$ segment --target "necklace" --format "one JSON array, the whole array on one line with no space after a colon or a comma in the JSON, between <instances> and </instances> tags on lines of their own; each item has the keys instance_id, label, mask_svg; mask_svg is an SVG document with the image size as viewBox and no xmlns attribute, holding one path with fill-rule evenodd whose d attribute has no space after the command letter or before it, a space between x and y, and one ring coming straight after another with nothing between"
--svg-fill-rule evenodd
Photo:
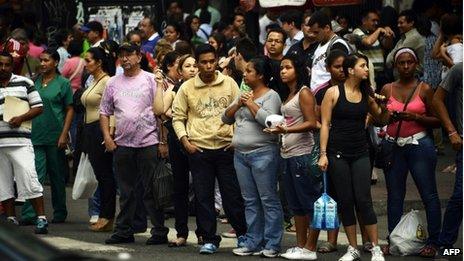
<instances>
[{"instance_id":1,"label":"necklace","mask_svg":"<svg viewBox=\"0 0 464 261\"><path fill-rule=\"evenodd\" d=\"M42 80L42 85L44 88L48 86L48 84L55 78L54 76L52 77L51 78L46 80L43 76Z\"/></svg>"}]
</instances>

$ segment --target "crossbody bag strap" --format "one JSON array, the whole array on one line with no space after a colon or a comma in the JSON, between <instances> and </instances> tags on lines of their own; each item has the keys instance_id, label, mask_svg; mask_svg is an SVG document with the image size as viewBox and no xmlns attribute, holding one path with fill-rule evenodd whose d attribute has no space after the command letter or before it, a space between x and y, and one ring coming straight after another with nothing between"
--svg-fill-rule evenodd
<instances>
[{"instance_id":1,"label":"crossbody bag strap","mask_svg":"<svg viewBox=\"0 0 464 261\"><path fill-rule=\"evenodd\" d=\"M421 82L418 84L417 84L409 95L407 99L404 104L403 111L404 113L406 110L408 105L415 93L419 85L423 83ZM401 119L398 124L397 131L395 137L395 143L396 143L399 137L399 135L402 123L403 123L403 120ZM391 87L392 89L393 87L393 83ZM393 95L393 92L392 93Z\"/></svg>"},{"instance_id":2,"label":"crossbody bag strap","mask_svg":"<svg viewBox=\"0 0 464 261\"><path fill-rule=\"evenodd\" d=\"M69 77L69 81L73 81L71 80L75 78L80 71L81 70L84 63L82 59L81 60L80 58L79 63L72 75Z\"/></svg>"}]
</instances>

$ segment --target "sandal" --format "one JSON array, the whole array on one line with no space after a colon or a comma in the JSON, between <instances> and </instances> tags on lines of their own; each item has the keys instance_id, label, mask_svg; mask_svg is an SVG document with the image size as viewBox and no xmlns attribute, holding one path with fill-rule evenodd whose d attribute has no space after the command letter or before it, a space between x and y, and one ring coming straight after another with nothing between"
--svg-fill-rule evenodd
<instances>
[{"instance_id":1,"label":"sandal","mask_svg":"<svg viewBox=\"0 0 464 261\"><path fill-rule=\"evenodd\" d=\"M290 225L285 228L285 229L287 232L296 233L296 229L295 225L290 224Z\"/></svg>"},{"instance_id":2,"label":"sandal","mask_svg":"<svg viewBox=\"0 0 464 261\"><path fill-rule=\"evenodd\" d=\"M391 255L390 250L390 245L386 245L382 247L381 248L381 249L384 255Z\"/></svg>"},{"instance_id":3,"label":"sandal","mask_svg":"<svg viewBox=\"0 0 464 261\"><path fill-rule=\"evenodd\" d=\"M178 238L174 241L169 242L168 247L182 247L186 246L186 244L187 242L185 238L180 237Z\"/></svg>"},{"instance_id":4,"label":"sandal","mask_svg":"<svg viewBox=\"0 0 464 261\"><path fill-rule=\"evenodd\" d=\"M332 244L333 243L327 242L323 242L319 248L318 247L317 252L322 253L329 253L337 251L337 247Z\"/></svg>"},{"instance_id":5,"label":"sandal","mask_svg":"<svg viewBox=\"0 0 464 261\"><path fill-rule=\"evenodd\" d=\"M436 256L437 252L437 248L432 245L426 245L425 247L420 250L419 255L422 257L428 258L432 258Z\"/></svg>"},{"instance_id":6,"label":"sandal","mask_svg":"<svg viewBox=\"0 0 464 261\"><path fill-rule=\"evenodd\" d=\"M372 243L370 242L366 242L364 243L362 248L363 252L367 253L371 253L372 248L374 247Z\"/></svg>"},{"instance_id":7,"label":"sandal","mask_svg":"<svg viewBox=\"0 0 464 261\"><path fill-rule=\"evenodd\" d=\"M204 245L204 241L202 236L197 236L197 245Z\"/></svg>"}]
</instances>

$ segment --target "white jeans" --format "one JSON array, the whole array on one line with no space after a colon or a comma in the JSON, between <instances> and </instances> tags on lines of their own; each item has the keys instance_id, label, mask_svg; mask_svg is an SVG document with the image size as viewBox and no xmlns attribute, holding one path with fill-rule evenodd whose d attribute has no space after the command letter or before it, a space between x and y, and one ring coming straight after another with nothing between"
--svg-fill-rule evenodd
<instances>
[{"instance_id":1,"label":"white jeans","mask_svg":"<svg viewBox=\"0 0 464 261\"><path fill-rule=\"evenodd\" d=\"M3 147L0 148L0 202L15 197L14 192L14 181L16 181L18 195L16 200L21 201L36 198L42 196L43 188L38 179L38 178L35 166L35 157L33 147L32 145L24 145L26 146Z\"/></svg>"}]
</instances>

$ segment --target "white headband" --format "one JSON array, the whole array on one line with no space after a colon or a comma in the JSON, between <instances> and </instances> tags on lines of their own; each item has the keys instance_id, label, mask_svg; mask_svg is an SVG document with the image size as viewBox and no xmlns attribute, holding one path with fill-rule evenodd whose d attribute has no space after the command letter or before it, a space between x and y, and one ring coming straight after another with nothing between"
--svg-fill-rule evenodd
<instances>
[{"instance_id":1,"label":"white headband","mask_svg":"<svg viewBox=\"0 0 464 261\"><path fill-rule=\"evenodd\" d=\"M413 50L409 48L403 48L399 50L398 50L396 54L395 53L394 61L396 62L398 58L401 54L408 53L412 55L416 61L418 61L417 57Z\"/></svg>"}]
</instances>

